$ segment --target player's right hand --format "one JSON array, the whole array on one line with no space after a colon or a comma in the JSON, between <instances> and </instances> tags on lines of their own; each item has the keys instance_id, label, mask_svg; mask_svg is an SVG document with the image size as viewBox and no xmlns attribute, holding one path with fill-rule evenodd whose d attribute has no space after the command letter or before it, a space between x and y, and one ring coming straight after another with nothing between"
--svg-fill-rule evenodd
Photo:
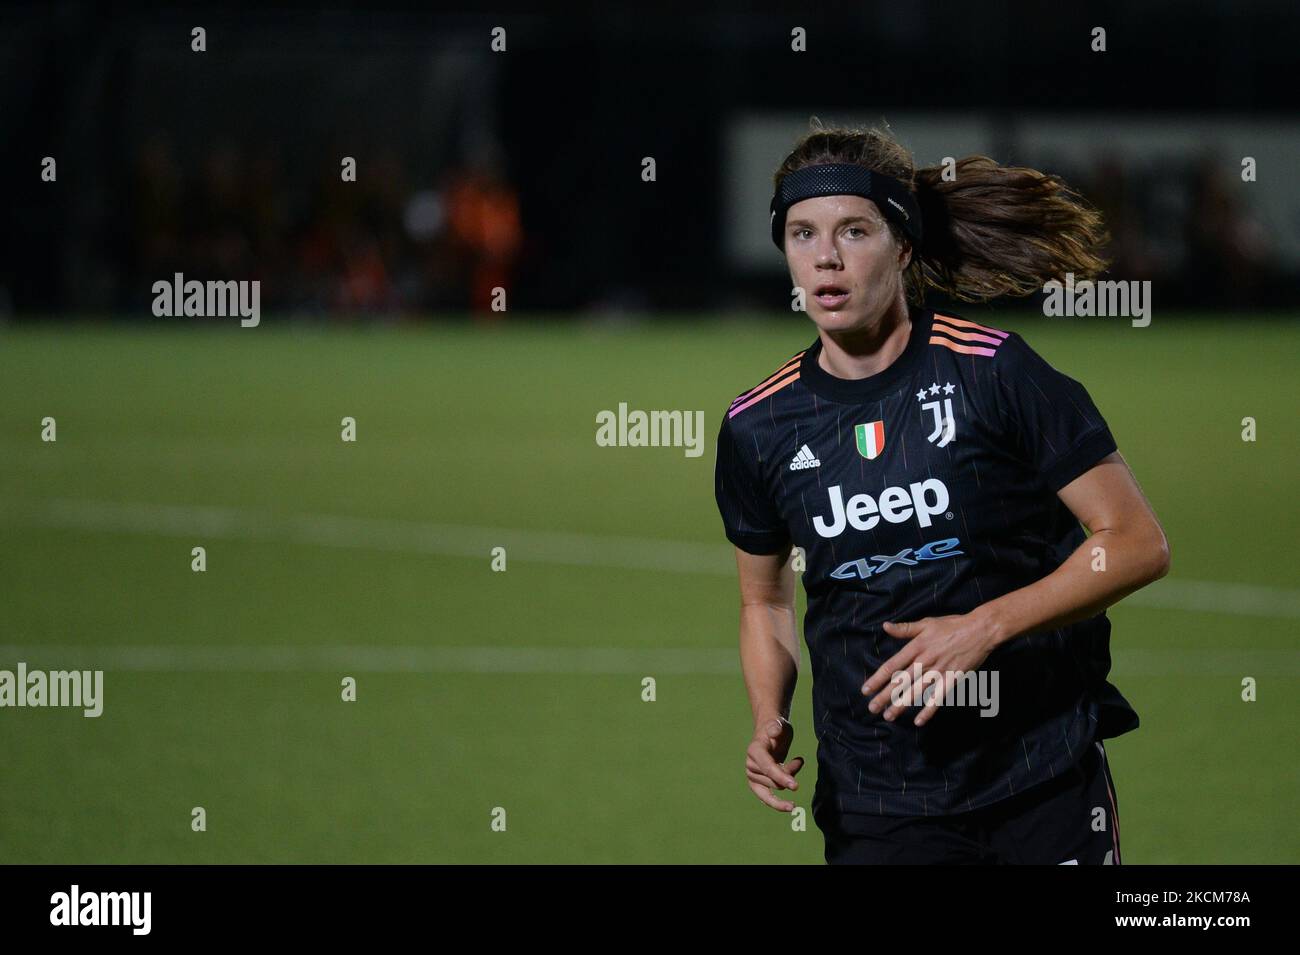
<instances>
[{"instance_id":1,"label":"player's right hand","mask_svg":"<svg viewBox=\"0 0 1300 955\"><path fill-rule=\"evenodd\" d=\"M795 807L793 802L777 798L771 790L797 790L798 784L794 777L803 766L804 760L801 756L784 763L793 739L793 727L788 721L774 717L757 725L746 754L746 773L750 788L761 802L781 812L792 812Z\"/></svg>"}]
</instances>

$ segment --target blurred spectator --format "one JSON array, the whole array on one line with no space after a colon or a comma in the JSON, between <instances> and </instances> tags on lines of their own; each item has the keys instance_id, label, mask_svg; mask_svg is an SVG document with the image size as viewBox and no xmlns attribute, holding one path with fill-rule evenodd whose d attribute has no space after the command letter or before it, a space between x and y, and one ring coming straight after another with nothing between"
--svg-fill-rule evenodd
<instances>
[{"instance_id":1,"label":"blurred spectator","mask_svg":"<svg viewBox=\"0 0 1300 955\"><path fill-rule=\"evenodd\" d=\"M511 269L522 240L518 199L508 184L493 169L467 169L454 172L447 189L447 212L449 229L462 254L470 287L470 303L475 317L481 320L497 319L505 313L492 310L493 289L499 287L508 290Z\"/></svg>"},{"instance_id":2,"label":"blurred spectator","mask_svg":"<svg viewBox=\"0 0 1300 955\"><path fill-rule=\"evenodd\" d=\"M188 278L245 277L263 280L262 307L298 311L336 313L341 318L463 308L488 321L504 314L490 310L495 286L508 289L523 236L517 193L489 155L482 167L457 168L447 175L445 195L410 180L405 159L397 149L379 146L370 156L357 156L357 181L344 183L336 166L298 184L285 175L285 163L277 147L264 146L250 153L231 141L218 144L187 176L170 137L157 131L140 146L133 163L134 217L122 259L133 277L128 286L135 292L180 271Z\"/></svg>"},{"instance_id":3,"label":"blurred spectator","mask_svg":"<svg viewBox=\"0 0 1300 955\"><path fill-rule=\"evenodd\" d=\"M1256 301L1270 265L1271 254L1266 232L1241 200L1241 181L1233 176L1234 168L1227 159L1207 154L1195 164L1190 178L1191 202L1186 224L1185 239L1188 254L1186 275L1198 295L1208 305L1248 304Z\"/></svg>"}]
</instances>

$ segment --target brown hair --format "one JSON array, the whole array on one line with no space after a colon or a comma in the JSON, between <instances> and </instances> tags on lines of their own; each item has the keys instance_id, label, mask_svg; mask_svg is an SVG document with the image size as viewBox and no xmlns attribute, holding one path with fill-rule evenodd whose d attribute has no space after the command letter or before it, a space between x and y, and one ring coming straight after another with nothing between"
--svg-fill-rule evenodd
<instances>
[{"instance_id":1,"label":"brown hair","mask_svg":"<svg viewBox=\"0 0 1300 955\"><path fill-rule=\"evenodd\" d=\"M1111 264L1101 251L1110 238L1099 213L1059 177L1023 167L1002 166L986 156L972 155L955 161L955 179L944 181L942 165L915 169L911 155L887 130L837 127L824 128L814 116L812 131L801 138L776 172L773 183L778 190L783 177L806 166L827 163L854 163L897 179L913 191L922 210L924 229L922 247L914 249L903 279L909 303L921 304L928 285L960 301L980 302L1002 295L1025 296L1040 290L1050 278L1064 282L1065 272L1073 272L1077 281L1094 278ZM898 226L885 220L899 243L906 240Z\"/></svg>"}]
</instances>

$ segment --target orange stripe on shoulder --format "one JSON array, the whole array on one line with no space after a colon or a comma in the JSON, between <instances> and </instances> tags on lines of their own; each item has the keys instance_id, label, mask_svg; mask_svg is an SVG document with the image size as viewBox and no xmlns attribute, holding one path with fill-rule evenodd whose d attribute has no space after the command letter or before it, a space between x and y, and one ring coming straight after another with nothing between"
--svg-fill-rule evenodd
<instances>
[{"instance_id":1,"label":"orange stripe on shoulder","mask_svg":"<svg viewBox=\"0 0 1300 955\"><path fill-rule=\"evenodd\" d=\"M731 404L732 409L771 384L784 375L788 374L790 370L797 370L799 362L804 354L804 351L800 351L782 364L777 370L766 378L759 384L736 397Z\"/></svg>"},{"instance_id":2,"label":"orange stripe on shoulder","mask_svg":"<svg viewBox=\"0 0 1300 955\"><path fill-rule=\"evenodd\" d=\"M987 333L998 337L1004 339L1008 337L1010 333L953 316L949 316L935 313L935 321L941 321L962 327Z\"/></svg>"},{"instance_id":3,"label":"orange stripe on shoulder","mask_svg":"<svg viewBox=\"0 0 1300 955\"><path fill-rule=\"evenodd\" d=\"M774 394L800 378L799 365L790 366L787 376L773 382L765 388L736 403L729 410L726 417L730 418L756 403Z\"/></svg>"}]
</instances>

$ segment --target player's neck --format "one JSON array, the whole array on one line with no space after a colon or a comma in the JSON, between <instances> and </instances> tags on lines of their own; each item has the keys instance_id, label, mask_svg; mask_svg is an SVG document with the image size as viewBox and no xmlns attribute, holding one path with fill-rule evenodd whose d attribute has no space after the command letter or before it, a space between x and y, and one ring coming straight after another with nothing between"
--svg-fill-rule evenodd
<instances>
[{"instance_id":1,"label":"player's neck","mask_svg":"<svg viewBox=\"0 0 1300 955\"><path fill-rule=\"evenodd\" d=\"M864 378L880 373L896 361L906 348L912 327L906 301L901 297L869 328L843 333L820 330L822 346L817 364L828 373L838 378L853 380Z\"/></svg>"}]
</instances>

